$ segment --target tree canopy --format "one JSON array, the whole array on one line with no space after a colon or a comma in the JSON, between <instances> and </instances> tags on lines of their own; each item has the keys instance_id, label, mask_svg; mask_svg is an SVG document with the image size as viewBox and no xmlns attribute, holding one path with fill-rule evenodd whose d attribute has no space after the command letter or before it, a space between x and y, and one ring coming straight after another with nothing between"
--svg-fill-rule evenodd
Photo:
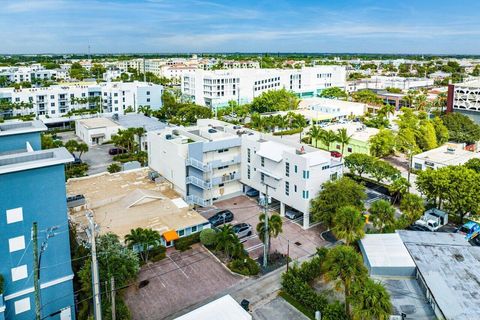
<instances>
[{"instance_id":1,"label":"tree canopy","mask_svg":"<svg viewBox=\"0 0 480 320\"><path fill-rule=\"evenodd\" d=\"M330 87L325 89L320 93L320 97L334 99L346 99L348 96L348 94L342 89L338 87Z\"/></svg>"},{"instance_id":2,"label":"tree canopy","mask_svg":"<svg viewBox=\"0 0 480 320\"><path fill-rule=\"evenodd\" d=\"M259 96L254 98L250 106L251 112L256 112L261 113L277 111L284 111L293 110L297 108L299 103L299 98L292 92L285 89L279 90L272 90L264 92Z\"/></svg>"},{"instance_id":3,"label":"tree canopy","mask_svg":"<svg viewBox=\"0 0 480 320\"><path fill-rule=\"evenodd\" d=\"M476 142L480 140L480 126L474 122L467 116L457 112L453 112L446 115L442 117L443 122L448 130L449 134L451 140L456 142L463 143L471 144Z\"/></svg>"}]
</instances>

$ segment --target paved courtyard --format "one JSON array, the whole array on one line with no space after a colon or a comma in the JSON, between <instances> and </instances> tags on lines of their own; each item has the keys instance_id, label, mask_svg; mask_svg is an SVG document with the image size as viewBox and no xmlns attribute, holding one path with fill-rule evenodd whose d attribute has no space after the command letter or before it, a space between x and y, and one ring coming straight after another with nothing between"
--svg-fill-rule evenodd
<instances>
[{"instance_id":1,"label":"paved courtyard","mask_svg":"<svg viewBox=\"0 0 480 320\"><path fill-rule=\"evenodd\" d=\"M190 251L182 252L173 250L169 252L167 258L154 264L144 266L138 275L138 282L148 279L149 284L141 288L131 286L125 294L125 301L132 315L132 319L163 319L169 315L209 298L240 282L243 278L232 274L200 245L194 245Z\"/></svg>"},{"instance_id":2,"label":"paved courtyard","mask_svg":"<svg viewBox=\"0 0 480 320\"><path fill-rule=\"evenodd\" d=\"M272 319L279 320L304 320L302 319L308 320L309 318L307 317L286 301L280 297L276 297L271 301L260 307L254 310L253 315L253 319L260 320L268 320Z\"/></svg>"},{"instance_id":3,"label":"paved courtyard","mask_svg":"<svg viewBox=\"0 0 480 320\"><path fill-rule=\"evenodd\" d=\"M324 246L329 243L325 241L319 236L324 229L320 224L307 230L305 230L297 223L287 218L283 218L283 232L276 238L272 238L271 243L272 247L270 252L277 251L286 254L289 245L289 251L291 259L296 259L316 253L316 248ZM250 198L246 196L239 196L234 198L214 203L218 209L230 209L234 214L234 220L231 225L241 222L245 222L251 224L255 233L251 236L243 239L245 248L253 259L258 258L263 252L263 244L256 233L256 229L262 209L258 204L256 198ZM213 209L209 209L201 213L206 217L212 216L217 210ZM268 214L273 214L276 209L272 209Z\"/></svg>"}]
</instances>

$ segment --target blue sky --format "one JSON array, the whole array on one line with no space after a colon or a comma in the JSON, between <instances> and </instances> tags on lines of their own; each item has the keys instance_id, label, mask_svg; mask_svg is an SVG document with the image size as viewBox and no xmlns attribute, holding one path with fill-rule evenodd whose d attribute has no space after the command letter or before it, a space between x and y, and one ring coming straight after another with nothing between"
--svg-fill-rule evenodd
<instances>
[{"instance_id":1,"label":"blue sky","mask_svg":"<svg viewBox=\"0 0 480 320\"><path fill-rule=\"evenodd\" d=\"M231 0L227 1L199 0L22 0L0 0L0 53L86 53L90 44L92 53L147 52L342 52L399 53L480 54L480 0L405 0L401 1L339 0L297 1L292 0L256 1Z\"/></svg>"}]
</instances>

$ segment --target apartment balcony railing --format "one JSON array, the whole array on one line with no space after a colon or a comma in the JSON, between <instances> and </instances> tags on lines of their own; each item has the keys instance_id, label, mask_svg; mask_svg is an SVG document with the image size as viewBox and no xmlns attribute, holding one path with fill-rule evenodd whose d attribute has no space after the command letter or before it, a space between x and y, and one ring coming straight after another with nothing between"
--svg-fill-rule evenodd
<instances>
[{"instance_id":1,"label":"apartment balcony railing","mask_svg":"<svg viewBox=\"0 0 480 320\"><path fill-rule=\"evenodd\" d=\"M186 161L186 165L189 166L191 166L200 170L204 172L209 172L212 170L212 166L209 164L205 164L202 162L196 159L192 158L188 158Z\"/></svg>"},{"instance_id":2,"label":"apartment balcony railing","mask_svg":"<svg viewBox=\"0 0 480 320\"><path fill-rule=\"evenodd\" d=\"M218 177L213 177L212 180L212 185L218 185L222 183L225 183L237 180L240 180L240 173L236 172L234 173L226 174L222 176Z\"/></svg>"},{"instance_id":3,"label":"apartment balcony railing","mask_svg":"<svg viewBox=\"0 0 480 320\"><path fill-rule=\"evenodd\" d=\"M223 160L215 160L209 163L209 166L210 164L212 168L216 168L224 166L237 164L240 163L241 159L240 155L238 155L233 158L234 159L227 160L221 161Z\"/></svg>"},{"instance_id":4,"label":"apartment balcony railing","mask_svg":"<svg viewBox=\"0 0 480 320\"><path fill-rule=\"evenodd\" d=\"M212 205L212 201L211 199L207 199L207 200L197 196L193 195L190 195L186 197L186 202L189 204L193 204L198 205L203 207L207 207Z\"/></svg>"},{"instance_id":5,"label":"apartment balcony railing","mask_svg":"<svg viewBox=\"0 0 480 320\"><path fill-rule=\"evenodd\" d=\"M194 176L188 176L186 179L186 183L188 184L192 184L203 189L207 190L212 188L212 183L209 181L204 181L204 180Z\"/></svg>"}]
</instances>

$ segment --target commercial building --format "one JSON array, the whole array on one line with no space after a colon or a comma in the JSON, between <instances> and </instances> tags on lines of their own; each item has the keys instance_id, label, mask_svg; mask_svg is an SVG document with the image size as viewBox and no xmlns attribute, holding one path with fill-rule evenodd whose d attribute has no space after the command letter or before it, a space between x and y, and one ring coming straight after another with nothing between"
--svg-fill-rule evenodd
<instances>
[{"instance_id":1,"label":"commercial building","mask_svg":"<svg viewBox=\"0 0 480 320\"><path fill-rule=\"evenodd\" d=\"M282 216L287 210L297 210L303 213L303 227L308 228L310 224L309 209L310 201L320 189L323 182L342 176L342 161L332 157L330 153L313 148L289 142L273 136L263 134L217 120L206 119L198 121L197 126L167 128L161 131L148 133L149 166L172 183L175 189L190 203L202 206L210 206L215 201L240 195L252 188L264 192L267 185L269 186L269 197L279 202Z\"/></svg>"},{"instance_id":2,"label":"commercial building","mask_svg":"<svg viewBox=\"0 0 480 320\"><path fill-rule=\"evenodd\" d=\"M340 120L350 118L362 116L368 109L368 105L361 103L334 99L320 98L306 98L301 100L299 106L299 110L310 110L316 113L329 115L332 116L332 119Z\"/></svg>"},{"instance_id":3,"label":"commercial building","mask_svg":"<svg viewBox=\"0 0 480 320\"><path fill-rule=\"evenodd\" d=\"M81 109L88 109L94 112L109 114L119 113L123 114L126 110L131 109L136 112L140 106L149 106L154 110L158 110L162 105L161 97L163 90L163 86L150 83L140 82L134 82L124 83L120 82L94 83L85 82L81 83L67 84L58 85L42 88L27 88L23 89L7 88L0 88L0 101L16 104L21 106L21 108L12 108L11 110L4 112L3 116L13 116L18 115L33 114L41 119L49 119L60 118L59 121L63 121L61 118L65 116L68 112Z\"/></svg>"},{"instance_id":4,"label":"commercial building","mask_svg":"<svg viewBox=\"0 0 480 320\"><path fill-rule=\"evenodd\" d=\"M215 109L227 106L229 101L233 100L241 104L248 103L258 96L267 91L284 89L295 92L299 97L311 97L318 96L323 89L330 87L338 87L345 88L345 82L346 72L344 67L338 66L320 66L316 67L308 67L300 69L244 69L214 70L210 71L200 70L184 75L181 82L182 93L188 97L197 104L211 107Z\"/></svg>"},{"instance_id":5,"label":"commercial building","mask_svg":"<svg viewBox=\"0 0 480 320\"><path fill-rule=\"evenodd\" d=\"M124 115L114 115L110 118L104 117L81 119L75 121L75 134L83 141L89 145L96 145L111 140L113 135L117 134L118 130L124 130L130 128L142 128L147 132L156 130L160 130L166 127L166 124L155 118L151 118L143 115L144 114L131 113ZM146 150L147 147L146 140L142 137L139 142L142 150Z\"/></svg>"},{"instance_id":6,"label":"commercial building","mask_svg":"<svg viewBox=\"0 0 480 320\"><path fill-rule=\"evenodd\" d=\"M447 112L458 112L468 116L477 123L480 123L480 79L479 79L457 84L453 84L448 86L447 106Z\"/></svg>"},{"instance_id":7,"label":"commercial building","mask_svg":"<svg viewBox=\"0 0 480 320\"><path fill-rule=\"evenodd\" d=\"M206 304L182 316L175 318L175 320L251 320L252 318L251 314L245 310L229 295L224 296Z\"/></svg>"},{"instance_id":8,"label":"commercial building","mask_svg":"<svg viewBox=\"0 0 480 320\"><path fill-rule=\"evenodd\" d=\"M100 229L100 234L113 232L122 239L134 228L150 228L159 232L162 236L162 245L169 247L173 246L175 240L189 235L210 227L209 221L190 208L180 196L170 188L170 184L163 179L152 181L148 176L148 170L144 168L112 174L106 173L89 177L69 179L67 183L67 190L70 195L84 195L85 203L70 209L70 216L72 220L81 225L86 225L85 209L87 208L93 212L93 216ZM108 194L104 191L108 189Z\"/></svg>"},{"instance_id":9,"label":"commercial building","mask_svg":"<svg viewBox=\"0 0 480 320\"><path fill-rule=\"evenodd\" d=\"M63 320L75 318L70 247L69 242L69 227L67 213L64 167L66 163L73 161L72 155L64 148L40 150L40 133L47 128L40 122L21 122L0 124L0 273L4 279L3 294L0 294L0 319L13 320L30 320L35 318L34 261L34 247L38 248L39 262L40 316L43 320L52 317ZM35 222L37 226L37 236L36 243L32 233Z\"/></svg>"},{"instance_id":10,"label":"commercial building","mask_svg":"<svg viewBox=\"0 0 480 320\"><path fill-rule=\"evenodd\" d=\"M447 144L431 150L426 151L417 155L413 156L412 161L413 168L416 170L435 169L451 165L461 165L465 163L469 160L475 158L480 158L480 153L471 151L465 149L465 144L447 143Z\"/></svg>"},{"instance_id":11,"label":"commercial building","mask_svg":"<svg viewBox=\"0 0 480 320\"><path fill-rule=\"evenodd\" d=\"M323 127L323 129L328 131L330 130L336 133L341 129L347 129L347 135L351 137L348 143L344 145L343 151L343 155L347 156L354 153L370 154L370 138L377 134L379 131L379 129L367 127L361 123L353 122L348 122L350 123L336 124ZM330 151L335 151L342 152L342 144L336 141L327 146L322 140L312 139L312 145L316 147Z\"/></svg>"},{"instance_id":12,"label":"commercial building","mask_svg":"<svg viewBox=\"0 0 480 320\"><path fill-rule=\"evenodd\" d=\"M406 91L434 85L434 79L424 78L410 78L387 76L372 76L372 77L364 79L352 81L349 81L347 85L347 92L353 92L366 89L375 90L384 90L387 88L395 88L400 89Z\"/></svg>"}]
</instances>

